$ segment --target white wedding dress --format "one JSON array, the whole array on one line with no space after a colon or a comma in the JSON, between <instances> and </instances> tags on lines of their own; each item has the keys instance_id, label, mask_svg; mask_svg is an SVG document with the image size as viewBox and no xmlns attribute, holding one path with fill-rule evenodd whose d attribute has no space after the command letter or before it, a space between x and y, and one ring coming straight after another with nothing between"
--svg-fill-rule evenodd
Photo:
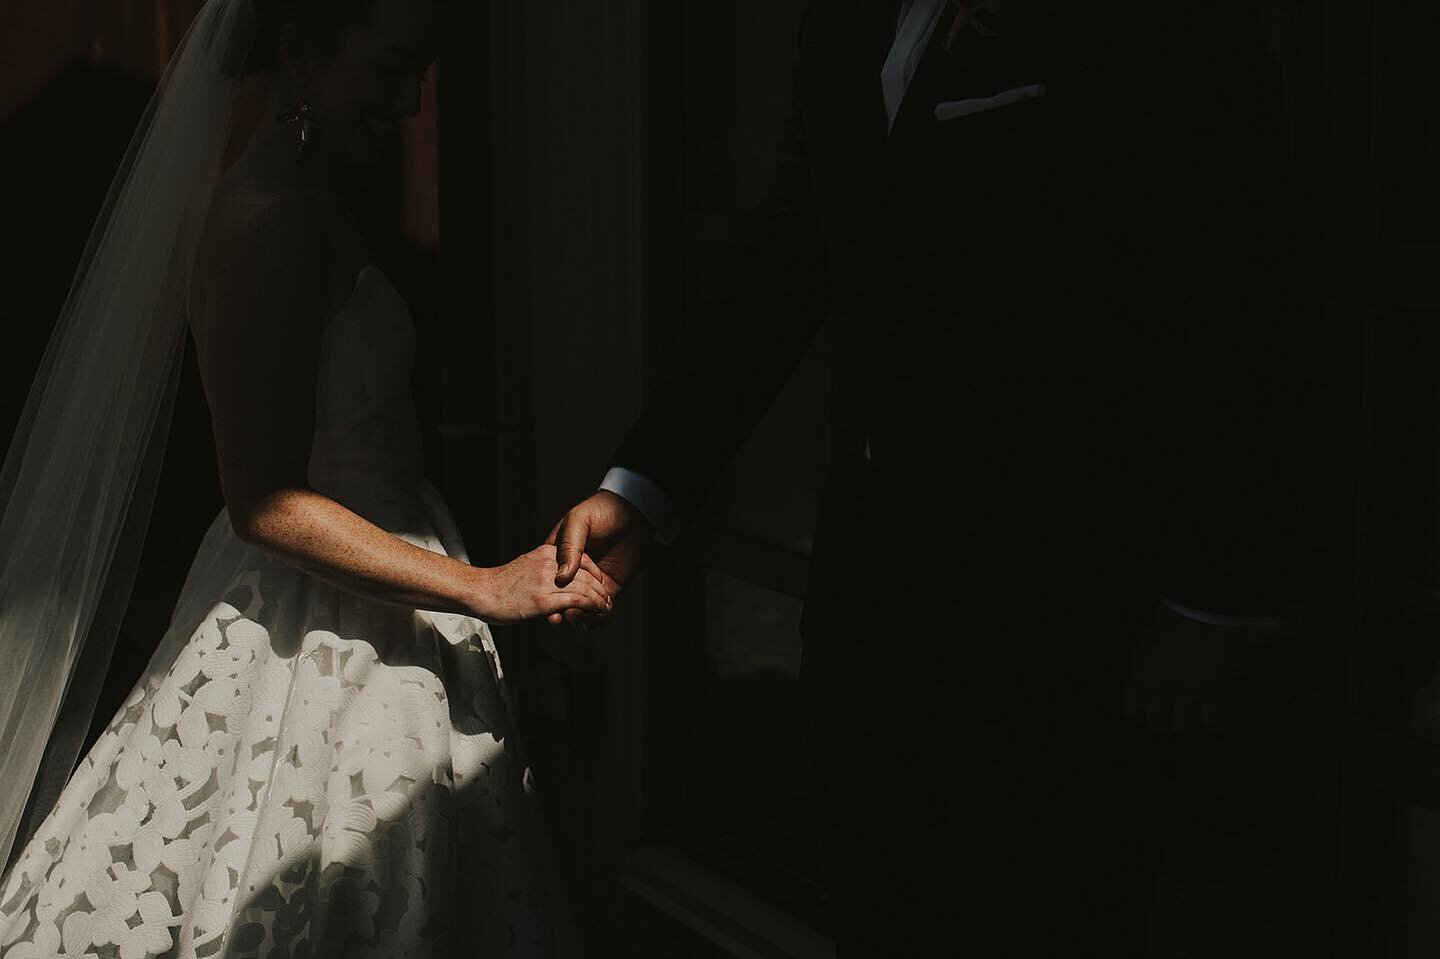
<instances>
[{"instance_id":1,"label":"white wedding dress","mask_svg":"<svg viewBox=\"0 0 1440 959\"><path fill-rule=\"evenodd\" d=\"M223 511L204 537L177 604L172 623L139 684L74 773L55 807L0 881L0 955L7 959L58 956L117 957L532 957L558 954L566 922L526 768L503 700L501 667L487 626L472 617L407 609L368 601L322 582L236 538ZM310 477L314 487L415 546L465 558L452 518L421 472L420 438L408 388L415 336L406 304L382 272L370 265L360 270L350 299L324 332Z\"/></svg>"}]
</instances>

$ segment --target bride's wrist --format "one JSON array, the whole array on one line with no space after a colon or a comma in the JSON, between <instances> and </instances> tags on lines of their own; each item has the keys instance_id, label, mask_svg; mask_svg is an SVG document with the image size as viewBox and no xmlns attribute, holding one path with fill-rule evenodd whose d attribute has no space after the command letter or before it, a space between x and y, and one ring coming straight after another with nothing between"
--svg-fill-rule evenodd
<instances>
[{"instance_id":1,"label":"bride's wrist","mask_svg":"<svg viewBox=\"0 0 1440 959\"><path fill-rule=\"evenodd\" d=\"M482 619L489 619L495 608L495 598L494 581L496 570L488 568L471 566L468 570L462 593L462 601L469 615Z\"/></svg>"}]
</instances>

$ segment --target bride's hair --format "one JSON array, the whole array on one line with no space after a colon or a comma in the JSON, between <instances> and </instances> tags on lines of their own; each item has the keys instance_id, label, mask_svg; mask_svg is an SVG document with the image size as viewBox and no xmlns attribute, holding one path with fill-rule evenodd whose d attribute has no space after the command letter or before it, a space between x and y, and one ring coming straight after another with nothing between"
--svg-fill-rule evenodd
<instances>
[{"instance_id":1,"label":"bride's hair","mask_svg":"<svg viewBox=\"0 0 1440 959\"><path fill-rule=\"evenodd\" d=\"M277 67L283 32L287 26L296 26L318 52L324 53L336 51L348 31L368 25L373 0L252 0L256 18L256 31L252 46L245 61L244 74L273 73Z\"/></svg>"}]
</instances>

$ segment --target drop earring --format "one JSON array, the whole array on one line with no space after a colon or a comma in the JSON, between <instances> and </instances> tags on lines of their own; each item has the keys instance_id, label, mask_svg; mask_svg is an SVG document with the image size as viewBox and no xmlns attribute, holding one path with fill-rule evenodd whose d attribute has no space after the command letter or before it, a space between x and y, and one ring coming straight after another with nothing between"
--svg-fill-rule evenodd
<instances>
[{"instance_id":1,"label":"drop earring","mask_svg":"<svg viewBox=\"0 0 1440 959\"><path fill-rule=\"evenodd\" d=\"M312 116L310 106L302 94L297 104L291 110L277 115L276 121L286 126L292 126L298 124L299 134L296 152L297 157L302 156L309 139Z\"/></svg>"}]
</instances>

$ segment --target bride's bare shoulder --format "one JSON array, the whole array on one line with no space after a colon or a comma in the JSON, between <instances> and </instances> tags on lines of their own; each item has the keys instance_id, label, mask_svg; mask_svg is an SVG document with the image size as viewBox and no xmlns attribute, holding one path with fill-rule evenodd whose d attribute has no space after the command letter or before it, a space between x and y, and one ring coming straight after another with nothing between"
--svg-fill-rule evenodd
<instances>
[{"instance_id":1,"label":"bride's bare shoulder","mask_svg":"<svg viewBox=\"0 0 1440 959\"><path fill-rule=\"evenodd\" d=\"M217 188L198 246L191 286L191 324L216 316L215 303L232 304L253 316L256 310L268 313L267 305L323 304L329 297L332 249L321 206L306 194L274 188L261 180L244 178L226 179Z\"/></svg>"}]
</instances>

